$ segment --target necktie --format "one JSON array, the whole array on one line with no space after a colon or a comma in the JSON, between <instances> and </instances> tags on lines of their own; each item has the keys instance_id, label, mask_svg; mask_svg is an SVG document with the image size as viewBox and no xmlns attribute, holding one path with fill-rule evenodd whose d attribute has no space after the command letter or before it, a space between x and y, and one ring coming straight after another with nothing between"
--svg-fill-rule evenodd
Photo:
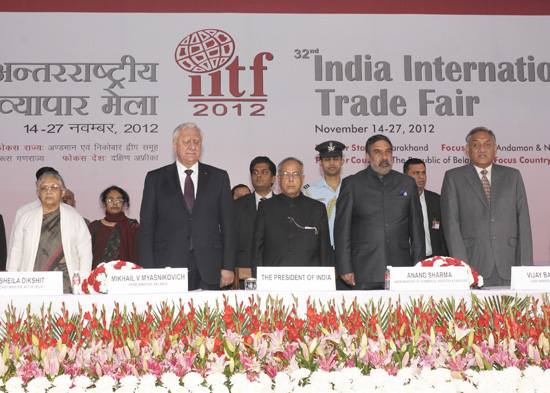
<instances>
[{"instance_id":1,"label":"necktie","mask_svg":"<svg viewBox=\"0 0 550 393\"><path fill-rule=\"evenodd\" d=\"M186 177L184 187L184 196L185 200L190 212L192 212L193 207L195 198L194 190L194 186L193 182L191 178L191 174L194 172L188 168L186 171L185 169Z\"/></svg>"},{"instance_id":2,"label":"necktie","mask_svg":"<svg viewBox=\"0 0 550 393\"><path fill-rule=\"evenodd\" d=\"M486 175L489 172L485 169L481 171L482 176L481 181L489 203L491 200L491 187Z\"/></svg>"}]
</instances>

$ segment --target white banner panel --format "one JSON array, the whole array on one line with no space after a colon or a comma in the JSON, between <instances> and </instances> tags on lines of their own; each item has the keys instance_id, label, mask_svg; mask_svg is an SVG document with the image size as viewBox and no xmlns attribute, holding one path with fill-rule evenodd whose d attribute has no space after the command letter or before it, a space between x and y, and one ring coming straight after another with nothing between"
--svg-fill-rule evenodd
<instances>
[{"instance_id":1,"label":"white banner panel","mask_svg":"<svg viewBox=\"0 0 550 393\"><path fill-rule=\"evenodd\" d=\"M512 266L511 289L516 290L550 290L550 267L546 266L543 267L539 266Z\"/></svg>"},{"instance_id":2,"label":"white banner panel","mask_svg":"<svg viewBox=\"0 0 550 393\"><path fill-rule=\"evenodd\" d=\"M550 88L550 57L545 39L550 31L550 17L542 16L227 14L139 14L0 13L0 33L4 38L0 48L0 164L3 170L2 212L9 232L16 208L35 199L34 172L42 166L54 166L75 194L78 210L90 220L104 216L98 194L113 183L123 188L132 196L128 217L138 218L145 172L175 161L170 138L175 125L193 120L205 131L201 161L228 170L232 184L250 183L249 164L253 157L266 154L276 163L290 155L304 160L307 184L321 179L315 144L334 138L346 144L343 176L356 173L367 165L364 148L367 137L382 132L394 143L394 169L401 171L405 160L414 156L427 161L428 189L439 192L445 170L467 163L464 138L470 129L483 125L495 131L499 147L496 162L518 168L523 174L530 205L536 263L550 262L550 216L546 201L550 186L544 179L550 177L550 144L546 130L550 121Z\"/></svg>"},{"instance_id":3,"label":"white banner panel","mask_svg":"<svg viewBox=\"0 0 550 393\"><path fill-rule=\"evenodd\" d=\"M169 269L145 269L123 270L117 270L110 272L107 277L107 290L108 294L126 294L149 293L179 293L188 291L188 268L171 268Z\"/></svg>"},{"instance_id":4,"label":"white banner panel","mask_svg":"<svg viewBox=\"0 0 550 393\"><path fill-rule=\"evenodd\" d=\"M335 277L335 269L332 267L301 267L259 266L257 269L257 290L262 291L287 290L292 291L317 291L336 290Z\"/></svg>"},{"instance_id":5,"label":"white banner panel","mask_svg":"<svg viewBox=\"0 0 550 393\"><path fill-rule=\"evenodd\" d=\"M47 296L63 295L63 275L61 271L54 271L50 272L9 272L0 274L0 296L30 296L34 295Z\"/></svg>"}]
</instances>

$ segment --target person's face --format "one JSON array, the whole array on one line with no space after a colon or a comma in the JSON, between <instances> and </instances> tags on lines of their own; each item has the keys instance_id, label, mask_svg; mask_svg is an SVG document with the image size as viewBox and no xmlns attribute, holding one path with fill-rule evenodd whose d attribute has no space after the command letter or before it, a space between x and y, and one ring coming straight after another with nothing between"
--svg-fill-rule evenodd
<instances>
[{"instance_id":1,"label":"person's face","mask_svg":"<svg viewBox=\"0 0 550 393\"><path fill-rule=\"evenodd\" d=\"M278 175L279 184L283 193L284 194L292 198L296 197L300 194L303 182L305 177L302 173L301 167L298 162L294 161L286 161L281 168L281 173L282 174Z\"/></svg>"},{"instance_id":2,"label":"person's face","mask_svg":"<svg viewBox=\"0 0 550 393\"><path fill-rule=\"evenodd\" d=\"M383 140L379 140L373 144L370 148L370 153L367 151L366 155L373 170L381 177L387 175L391 171L392 167L392 149L389 143Z\"/></svg>"},{"instance_id":3,"label":"person's face","mask_svg":"<svg viewBox=\"0 0 550 393\"><path fill-rule=\"evenodd\" d=\"M65 190L65 192L62 198L62 201L66 204L72 206L73 208L76 206L76 202L74 198L74 194L73 192L69 190Z\"/></svg>"},{"instance_id":4,"label":"person's face","mask_svg":"<svg viewBox=\"0 0 550 393\"><path fill-rule=\"evenodd\" d=\"M342 164L342 159L341 155L336 157L329 157L321 158L320 164L323 170L325 176L334 176L339 174L341 170Z\"/></svg>"},{"instance_id":5,"label":"person's face","mask_svg":"<svg viewBox=\"0 0 550 393\"><path fill-rule=\"evenodd\" d=\"M407 174L415 179L418 188L420 193L422 193L424 189L427 180L426 169L425 165L423 164L411 164L408 168Z\"/></svg>"},{"instance_id":6,"label":"person's face","mask_svg":"<svg viewBox=\"0 0 550 393\"><path fill-rule=\"evenodd\" d=\"M252 184L255 190L259 193L264 192L268 192L271 188L275 180L275 175L271 172L267 163L259 163L254 166L251 176L252 180Z\"/></svg>"},{"instance_id":7,"label":"person's face","mask_svg":"<svg viewBox=\"0 0 550 393\"><path fill-rule=\"evenodd\" d=\"M123 208L125 202L121 193L115 190L112 190L107 194L106 199L104 204L108 213L113 214L117 214L121 212Z\"/></svg>"},{"instance_id":8,"label":"person's face","mask_svg":"<svg viewBox=\"0 0 550 393\"><path fill-rule=\"evenodd\" d=\"M173 141L173 147L174 151L177 155L179 162L186 167L190 167L196 163L200 159L202 140L201 135L197 129L191 129L187 128L180 131L177 139Z\"/></svg>"},{"instance_id":9,"label":"person's face","mask_svg":"<svg viewBox=\"0 0 550 393\"><path fill-rule=\"evenodd\" d=\"M469 143L466 147L466 152L473 164L478 167L482 168L486 168L491 165L497 152L498 147L490 134L484 131L480 131L473 134L470 139Z\"/></svg>"},{"instance_id":10,"label":"person's face","mask_svg":"<svg viewBox=\"0 0 550 393\"><path fill-rule=\"evenodd\" d=\"M54 210L58 208L61 202L64 193L62 190L61 186L55 177L49 176L44 178L42 182L39 187L39 198L44 206L51 210Z\"/></svg>"},{"instance_id":11,"label":"person's face","mask_svg":"<svg viewBox=\"0 0 550 393\"><path fill-rule=\"evenodd\" d=\"M233 199L235 200L243 196L251 193L249 189L246 187L240 187L235 189L233 195Z\"/></svg>"}]
</instances>

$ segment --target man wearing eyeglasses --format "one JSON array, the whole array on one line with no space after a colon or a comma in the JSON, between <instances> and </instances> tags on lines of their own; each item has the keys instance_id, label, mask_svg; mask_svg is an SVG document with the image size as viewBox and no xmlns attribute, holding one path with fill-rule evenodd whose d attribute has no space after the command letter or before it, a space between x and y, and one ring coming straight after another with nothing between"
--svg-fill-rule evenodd
<instances>
[{"instance_id":1,"label":"man wearing eyeglasses","mask_svg":"<svg viewBox=\"0 0 550 393\"><path fill-rule=\"evenodd\" d=\"M303 164L298 158L290 157L281 161L278 166L278 180L282 193L260 203L258 209L254 230L252 271L255 278L258 266L332 266L330 251L330 237L326 209L323 203L307 197L301 191L304 179Z\"/></svg>"},{"instance_id":2,"label":"man wearing eyeglasses","mask_svg":"<svg viewBox=\"0 0 550 393\"><path fill-rule=\"evenodd\" d=\"M174 129L172 145L177 157L176 162L148 173L145 180L140 216L141 222L138 245L140 266L148 268L185 267L189 269L189 289L213 290L225 287L233 283L236 254L236 221L234 203L231 193L229 178L226 171L199 162L202 144L202 133L195 123L183 123Z\"/></svg>"},{"instance_id":3,"label":"man wearing eyeglasses","mask_svg":"<svg viewBox=\"0 0 550 393\"><path fill-rule=\"evenodd\" d=\"M254 193L242 197L235 200L235 205L237 213L238 246L237 263L237 267L251 268L252 244L255 221L259 204L264 200L271 198L273 196L272 187L275 181L276 171L276 166L267 156L258 156L253 159L250 164L250 171L252 184L254 188Z\"/></svg>"}]
</instances>

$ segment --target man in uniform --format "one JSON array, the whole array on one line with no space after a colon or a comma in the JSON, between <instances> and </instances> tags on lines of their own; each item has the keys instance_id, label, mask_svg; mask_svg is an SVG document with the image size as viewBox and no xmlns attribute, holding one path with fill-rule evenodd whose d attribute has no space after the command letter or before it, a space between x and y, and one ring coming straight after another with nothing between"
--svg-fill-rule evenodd
<instances>
[{"instance_id":1,"label":"man in uniform","mask_svg":"<svg viewBox=\"0 0 550 393\"><path fill-rule=\"evenodd\" d=\"M282 160L278 167L278 180L282 193L264 201L259 204L254 230L252 274L256 276L257 266L333 266L330 254L330 239L326 209L323 203L307 197L301 191L304 178L303 169L303 163L296 158L290 157Z\"/></svg>"},{"instance_id":2,"label":"man in uniform","mask_svg":"<svg viewBox=\"0 0 550 393\"><path fill-rule=\"evenodd\" d=\"M331 252L333 258L334 242L334 224L336 213L336 203L340 191L341 179L340 175L343 162L343 150L347 148L343 143L336 141L328 141L317 145L315 149L319 152L319 159L320 165L323 171L323 178L319 181L310 185L303 186L305 195L324 203L326 207L329 224L329 228L332 248ZM352 288L338 277L336 284L337 289L346 290Z\"/></svg>"},{"instance_id":3,"label":"man in uniform","mask_svg":"<svg viewBox=\"0 0 550 393\"><path fill-rule=\"evenodd\" d=\"M416 158L411 158L404 163L403 172L415 179L418 189L422 208L424 229L426 244L426 258L433 256L447 256L447 250L443 234L443 230L441 222L440 195L434 192L425 189L427 179L426 166L423 160Z\"/></svg>"},{"instance_id":4,"label":"man in uniform","mask_svg":"<svg viewBox=\"0 0 550 393\"><path fill-rule=\"evenodd\" d=\"M411 266L425 257L425 243L421 208L417 186L413 178L392 170L392 144L385 135L376 134L368 139L366 145L366 154L369 164L367 168L343 180L337 204L337 211L335 223L335 250L337 271L341 278L355 289L383 289L386 266Z\"/></svg>"},{"instance_id":5,"label":"man in uniform","mask_svg":"<svg viewBox=\"0 0 550 393\"><path fill-rule=\"evenodd\" d=\"M323 178L319 181L310 185L308 184L304 186L304 191L305 195L324 203L326 207L327 211L331 241L331 245L334 246L334 231L335 209L338 196L340 191L341 179L340 174L343 162L342 156L343 151L346 147L343 143L336 141L328 141L317 145L315 149L319 152L320 160L320 165L324 174Z\"/></svg>"}]
</instances>

